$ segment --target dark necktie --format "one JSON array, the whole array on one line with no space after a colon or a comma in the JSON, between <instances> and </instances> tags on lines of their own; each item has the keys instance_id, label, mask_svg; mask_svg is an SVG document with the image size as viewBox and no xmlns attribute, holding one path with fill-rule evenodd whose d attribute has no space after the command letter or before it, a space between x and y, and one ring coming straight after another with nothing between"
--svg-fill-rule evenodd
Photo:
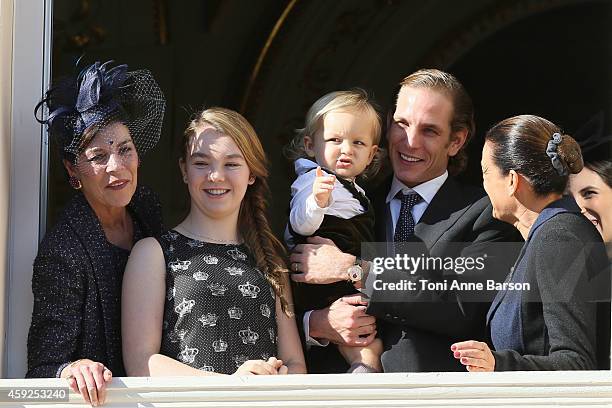
<instances>
[{"instance_id":1,"label":"dark necktie","mask_svg":"<svg viewBox=\"0 0 612 408\"><path fill-rule=\"evenodd\" d=\"M412 209L416 204L422 200L421 196L415 192L411 192L407 194L404 194L400 191L396 197L401 199L401 207L399 217L395 228L394 237L394 242L404 242L411 241L414 235L415 223L412 214Z\"/></svg>"}]
</instances>

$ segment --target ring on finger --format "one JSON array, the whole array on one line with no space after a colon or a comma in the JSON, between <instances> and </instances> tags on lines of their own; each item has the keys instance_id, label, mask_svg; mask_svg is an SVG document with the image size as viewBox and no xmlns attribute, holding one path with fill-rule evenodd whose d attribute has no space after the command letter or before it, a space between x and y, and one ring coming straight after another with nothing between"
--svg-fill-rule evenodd
<instances>
[{"instance_id":1,"label":"ring on finger","mask_svg":"<svg viewBox=\"0 0 612 408\"><path fill-rule=\"evenodd\" d=\"M292 268L294 272L298 272L299 271L298 266L299 268L299 263L297 262L293 262L292 267Z\"/></svg>"}]
</instances>

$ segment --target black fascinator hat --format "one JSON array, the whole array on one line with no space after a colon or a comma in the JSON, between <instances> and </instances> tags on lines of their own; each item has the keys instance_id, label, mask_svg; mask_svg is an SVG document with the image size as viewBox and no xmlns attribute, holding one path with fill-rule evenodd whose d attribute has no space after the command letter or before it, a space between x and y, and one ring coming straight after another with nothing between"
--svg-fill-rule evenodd
<instances>
[{"instance_id":1,"label":"black fascinator hat","mask_svg":"<svg viewBox=\"0 0 612 408\"><path fill-rule=\"evenodd\" d=\"M102 64L97 62L85 68L75 77L68 77L53 85L35 108L35 116L37 121L48 126L51 139L58 144L62 154L73 162L75 158L89 141L83 138L91 131L97 131L114 122L123 123L128 129L138 152L141 157L159 141L165 107L165 97L149 70L127 71L127 65L118 65L111 68L112 60ZM41 118L41 110L45 105L48 109L48 117Z\"/></svg>"}]
</instances>

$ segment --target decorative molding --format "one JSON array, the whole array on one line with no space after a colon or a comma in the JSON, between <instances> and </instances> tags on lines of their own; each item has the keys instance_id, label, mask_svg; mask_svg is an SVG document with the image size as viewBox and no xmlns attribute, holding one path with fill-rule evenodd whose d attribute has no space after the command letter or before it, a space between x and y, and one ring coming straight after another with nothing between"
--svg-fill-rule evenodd
<instances>
[{"instance_id":1,"label":"decorative molding","mask_svg":"<svg viewBox=\"0 0 612 408\"><path fill-rule=\"evenodd\" d=\"M285 22L289 14L297 2L299 0L290 0L278 19L267 38L266 41L259 54L255 65L249 77L246 89L242 98L240 107L240 111L244 113L250 98L252 89L256 82L263 63L273 42L281 28Z\"/></svg>"},{"instance_id":2,"label":"decorative molding","mask_svg":"<svg viewBox=\"0 0 612 408\"><path fill-rule=\"evenodd\" d=\"M168 45L168 29L167 14L168 6L166 0L154 0L154 29L158 37L158 41L159 45Z\"/></svg>"},{"instance_id":3,"label":"decorative molding","mask_svg":"<svg viewBox=\"0 0 612 408\"><path fill-rule=\"evenodd\" d=\"M114 407L161 406L168 407L188 406L209 407L369 407L460 406L473 407L582 406L595 406L612 405L612 377L608 371L577 372L514 372L492 373L425 373L253 376L169 377L161 378L115 378L108 389L107 405ZM64 380L54 379L32 379L28 380L0 380L0 387L50 387L65 386ZM36 406L74 406L83 404L81 397L71 392L70 401L54 404L37 403ZM16 406L15 402L0 402L0 406Z\"/></svg>"},{"instance_id":4,"label":"decorative molding","mask_svg":"<svg viewBox=\"0 0 612 408\"><path fill-rule=\"evenodd\" d=\"M58 18L54 21L54 47L58 53L60 50L71 51L78 54L83 52L92 44L98 45L104 42L108 33L106 28L97 23L97 11L101 4L92 4L92 0L80 0L74 7L71 15L65 21Z\"/></svg>"},{"instance_id":5,"label":"decorative molding","mask_svg":"<svg viewBox=\"0 0 612 408\"><path fill-rule=\"evenodd\" d=\"M584 0L510 0L494 4L483 12L470 16L469 20L457 27L449 30L435 46L431 47L432 51L424 56L419 66L445 69L458 60L463 54L472 49L480 42L486 38L502 30L513 23L537 14L561 7L576 3L584 3Z\"/></svg>"}]
</instances>

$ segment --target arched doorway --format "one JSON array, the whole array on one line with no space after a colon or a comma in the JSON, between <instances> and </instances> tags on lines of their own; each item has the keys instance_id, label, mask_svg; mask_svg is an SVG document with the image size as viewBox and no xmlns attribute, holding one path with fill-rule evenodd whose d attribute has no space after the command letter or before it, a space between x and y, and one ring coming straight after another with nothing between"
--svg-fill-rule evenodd
<instances>
[{"instance_id":1,"label":"arched doorway","mask_svg":"<svg viewBox=\"0 0 612 408\"><path fill-rule=\"evenodd\" d=\"M221 105L241 110L257 129L271 161L272 219L276 232L283 231L293 173L291 164L282 155L280 147L288 142L312 102L325 92L359 85L371 91L385 110L392 106L398 80L420 67L438 67L454 73L464 84L475 101L478 133L470 148L471 164L463 177L470 182L480 184L479 159L482 133L494 122L514 114L531 113L547 117L572 132L598 111L610 116L610 70L612 2L604 0L539 0L505 1L501 0L412 2L396 0L324 1L289 0L284 2L260 1L252 4L239 1L174 2L145 0L131 2L109 1L57 0L55 4L56 25L61 34L55 42L54 77L71 69L72 61L85 50L87 60L110 59L153 70L168 98L166 125L160 146L145 159L140 178L160 192L168 225L173 225L185 211L184 190L173 155L190 112L202 105ZM50 224L69 193L60 168L54 166L50 183ZM90 43L78 47L77 35L89 35ZM89 4L89 15L78 17L84 2Z\"/></svg>"}]
</instances>

